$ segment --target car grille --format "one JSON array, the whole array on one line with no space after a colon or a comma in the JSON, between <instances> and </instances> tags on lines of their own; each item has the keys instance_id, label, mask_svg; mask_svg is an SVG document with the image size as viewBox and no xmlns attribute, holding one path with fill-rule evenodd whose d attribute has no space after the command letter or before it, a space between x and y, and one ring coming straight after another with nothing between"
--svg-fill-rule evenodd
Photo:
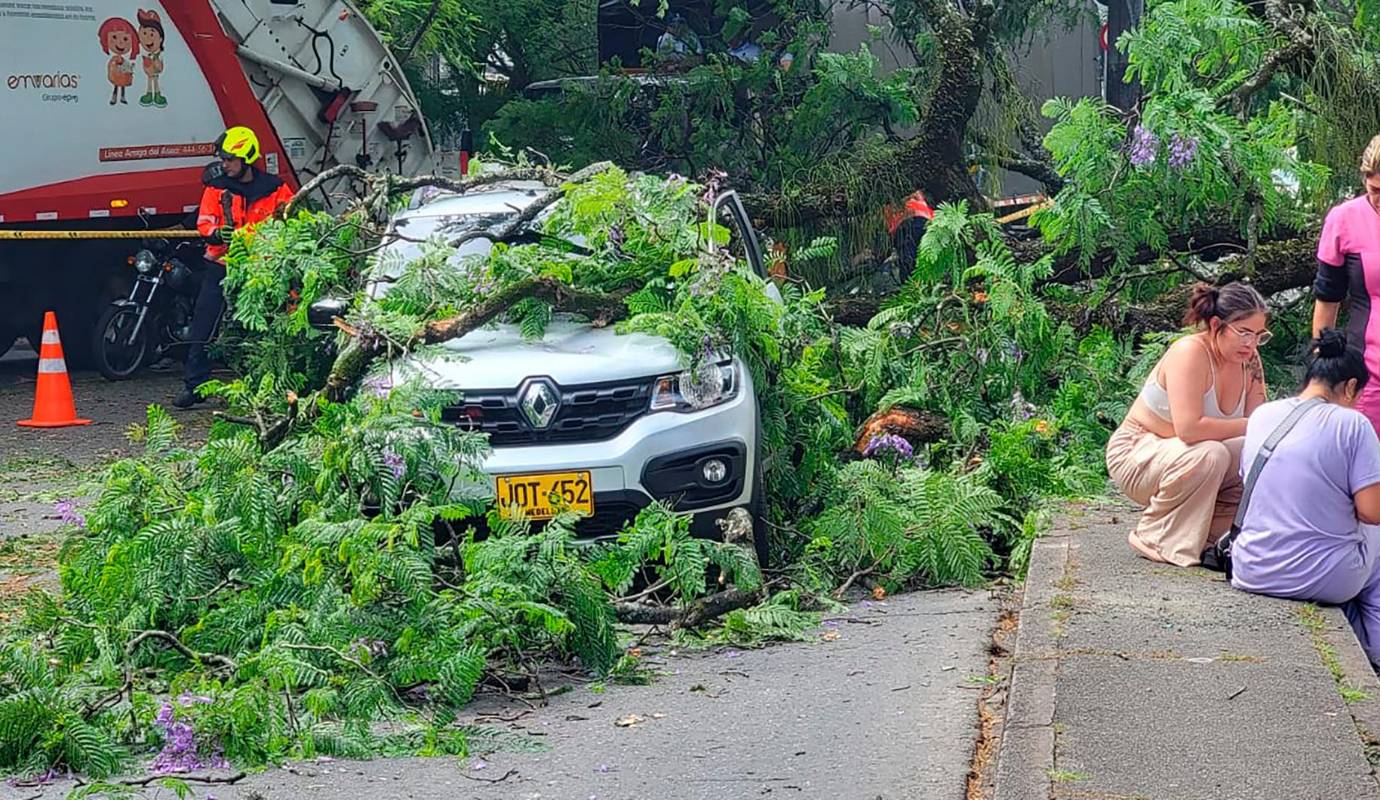
<instances>
[{"instance_id":1,"label":"car grille","mask_svg":"<svg viewBox=\"0 0 1380 800\"><path fill-rule=\"evenodd\" d=\"M620 532L635 519L645 506L628 500L600 501L596 495L595 502L595 512L592 516L582 519L575 524L576 536L585 537L609 536Z\"/></svg>"},{"instance_id":2,"label":"car grille","mask_svg":"<svg viewBox=\"0 0 1380 800\"><path fill-rule=\"evenodd\" d=\"M493 447L604 441L617 436L634 421L647 413L654 379L643 379L558 387L560 408L546 429L536 429L529 424L520 408L518 390L465 391L461 402L444 410L442 418L471 430L487 433Z\"/></svg>"}]
</instances>

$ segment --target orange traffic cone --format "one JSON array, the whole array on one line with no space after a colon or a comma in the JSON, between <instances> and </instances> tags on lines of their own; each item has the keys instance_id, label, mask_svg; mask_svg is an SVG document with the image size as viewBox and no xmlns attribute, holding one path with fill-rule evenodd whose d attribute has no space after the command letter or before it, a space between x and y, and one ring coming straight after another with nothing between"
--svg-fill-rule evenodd
<instances>
[{"instance_id":1,"label":"orange traffic cone","mask_svg":"<svg viewBox=\"0 0 1380 800\"><path fill-rule=\"evenodd\" d=\"M60 341L56 317L53 311L47 311L45 317L39 359L35 400L31 419L19 421L18 425L27 427L50 428L91 424L91 420L77 418L73 396Z\"/></svg>"}]
</instances>

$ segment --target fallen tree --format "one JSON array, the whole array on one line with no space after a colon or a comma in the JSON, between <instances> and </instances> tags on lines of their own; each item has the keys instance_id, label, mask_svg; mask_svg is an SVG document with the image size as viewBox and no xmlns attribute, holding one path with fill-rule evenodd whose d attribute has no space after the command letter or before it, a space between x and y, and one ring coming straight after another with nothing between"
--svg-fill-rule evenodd
<instances>
[{"instance_id":1,"label":"fallen tree","mask_svg":"<svg viewBox=\"0 0 1380 800\"><path fill-rule=\"evenodd\" d=\"M493 686L540 686L541 664L555 659L611 680L639 672L618 622L662 626L683 639L746 642L808 636L823 596L866 577L884 587L979 583L1034 528L1015 525L1039 495L1080 490L1106 428L1081 424L1092 404L1126 393L1119 365L1090 366L1072 332L1049 319L1027 271L1013 268L994 240L970 249L987 223L956 208L943 208L936 226L962 235L924 248L924 278L860 328L830 318L820 293L785 285L783 304L768 298L765 282L707 242L703 186L601 168L578 176L545 174L553 194L539 238L522 240L515 225L486 232L499 244L488 257L452 262L443 241L427 244L413 263L391 265L380 196L414 186L370 177L362 201L339 218L299 210L233 242L228 283L235 321L252 350L245 376L215 389L230 404L204 446L183 446L171 418L154 408L137 437L145 452L110 466L99 497L63 555L61 595L35 595L22 626L6 635L0 658L0 768L34 774L58 764L95 775L111 774L140 754L195 769L225 761L248 766L289 756L464 751L464 730L451 724L472 694ZM765 581L742 525L730 525L721 542L691 538L687 519L653 505L607 546L575 547L572 516L536 528L453 490L476 477L486 441L440 418L446 397L404 380L384 394L369 390L371 377L489 323L517 324L534 337L557 311L664 337L683 351L688 368L707 352L731 350L752 370L762 408L764 462L780 573ZM328 339L304 325L310 303L343 292L356 300L336 321L337 354L323 358ZM391 292L359 292L383 271Z\"/></svg>"}]
</instances>

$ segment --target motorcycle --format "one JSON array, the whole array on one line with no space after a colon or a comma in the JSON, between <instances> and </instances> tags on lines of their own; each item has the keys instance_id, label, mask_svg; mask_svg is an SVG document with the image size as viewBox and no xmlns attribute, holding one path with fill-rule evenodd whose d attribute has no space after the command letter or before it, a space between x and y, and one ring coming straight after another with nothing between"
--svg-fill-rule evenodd
<instances>
[{"instance_id":1,"label":"motorcycle","mask_svg":"<svg viewBox=\"0 0 1380 800\"><path fill-rule=\"evenodd\" d=\"M128 260L137 273L129 295L113 301L100 317L93 331L93 354L98 369L107 380L117 381L131 378L146 364L155 363L175 350L192 343L189 338L194 306L202 278L201 243L184 242L174 245L165 240L145 240L144 247Z\"/></svg>"}]
</instances>

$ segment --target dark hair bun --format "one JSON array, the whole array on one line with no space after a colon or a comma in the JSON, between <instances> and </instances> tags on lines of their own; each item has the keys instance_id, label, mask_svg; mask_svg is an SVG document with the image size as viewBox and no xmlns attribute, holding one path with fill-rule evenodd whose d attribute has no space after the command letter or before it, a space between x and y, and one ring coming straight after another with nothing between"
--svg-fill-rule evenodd
<instances>
[{"instance_id":1,"label":"dark hair bun","mask_svg":"<svg viewBox=\"0 0 1380 800\"><path fill-rule=\"evenodd\" d=\"M1199 282L1192 287L1184 322L1188 325L1196 325L1201 324L1214 317L1218 316L1218 302L1220 295L1220 288L1208 284Z\"/></svg>"},{"instance_id":2,"label":"dark hair bun","mask_svg":"<svg viewBox=\"0 0 1380 800\"><path fill-rule=\"evenodd\" d=\"M1314 344L1314 350L1318 358L1339 358L1347 352L1347 338L1342 331L1330 328L1321 331Z\"/></svg>"},{"instance_id":3,"label":"dark hair bun","mask_svg":"<svg viewBox=\"0 0 1380 800\"><path fill-rule=\"evenodd\" d=\"M1192 288L1184 320L1186 326L1205 327L1209 321L1215 318L1229 323L1254 314L1269 315L1269 308L1265 300L1253 286L1240 282L1233 282L1220 287L1210 285L1206 283L1197 283Z\"/></svg>"}]
</instances>

